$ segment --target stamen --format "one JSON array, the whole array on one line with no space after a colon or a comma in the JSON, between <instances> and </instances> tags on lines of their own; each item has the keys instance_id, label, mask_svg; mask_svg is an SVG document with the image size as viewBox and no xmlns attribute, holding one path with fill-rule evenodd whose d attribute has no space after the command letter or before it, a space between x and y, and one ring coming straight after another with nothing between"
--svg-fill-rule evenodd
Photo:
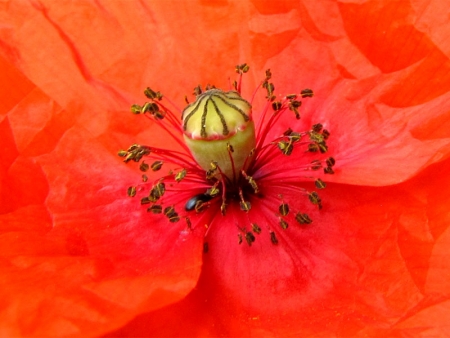
<instances>
[{"instance_id":1,"label":"stamen","mask_svg":"<svg viewBox=\"0 0 450 338\"><path fill-rule=\"evenodd\" d=\"M286 230L287 229L289 225L288 224L285 220L280 217L279 220L279 224L283 230Z\"/></svg>"},{"instance_id":2,"label":"stamen","mask_svg":"<svg viewBox=\"0 0 450 338\"><path fill-rule=\"evenodd\" d=\"M241 210L247 212L251 209L251 203L248 201L244 200L243 193L243 192L241 188L239 188L240 206Z\"/></svg>"},{"instance_id":3,"label":"stamen","mask_svg":"<svg viewBox=\"0 0 450 338\"><path fill-rule=\"evenodd\" d=\"M160 205L155 204L151 206L146 210L149 212L151 212L155 214L159 214L162 213L162 206Z\"/></svg>"},{"instance_id":4,"label":"stamen","mask_svg":"<svg viewBox=\"0 0 450 338\"><path fill-rule=\"evenodd\" d=\"M148 171L149 167L149 166L145 161L141 163L139 167L140 170L144 172Z\"/></svg>"},{"instance_id":5,"label":"stamen","mask_svg":"<svg viewBox=\"0 0 450 338\"><path fill-rule=\"evenodd\" d=\"M326 185L321 179L316 179L315 182L315 186L319 189L323 189L327 186Z\"/></svg>"},{"instance_id":6,"label":"stamen","mask_svg":"<svg viewBox=\"0 0 450 338\"><path fill-rule=\"evenodd\" d=\"M295 217L295 218L299 224L303 225L306 224L311 224L312 222L312 221L307 214L298 212Z\"/></svg>"},{"instance_id":7,"label":"stamen","mask_svg":"<svg viewBox=\"0 0 450 338\"><path fill-rule=\"evenodd\" d=\"M248 72L249 68L249 67L245 62L244 64L238 65L237 65L235 69L237 71L235 72L239 74L239 82L235 84L237 85L235 87L238 92L241 93L242 77L243 74Z\"/></svg>"},{"instance_id":8,"label":"stamen","mask_svg":"<svg viewBox=\"0 0 450 338\"><path fill-rule=\"evenodd\" d=\"M132 186L133 187L129 187L127 191L128 196L133 197L136 195L136 187Z\"/></svg>"},{"instance_id":9,"label":"stamen","mask_svg":"<svg viewBox=\"0 0 450 338\"><path fill-rule=\"evenodd\" d=\"M249 231L245 233L245 238L249 246L253 245L252 244L255 240L256 239L252 232Z\"/></svg>"},{"instance_id":10,"label":"stamen","mask_svg":"<svg viewBox=\"0 0 450 338\"><path fill-rule=\"evenodd\" d=\"M320 209L322 208L321 201L320 197L319 196L316 192L313 191L308 195L309 199L313 204L318 206L319 210Z\"/></svg>"},{"instance_id":11,"label":"stamen","mask_svg":"<svg viewBox=\"0 0 450 338\"><path fill-rule=\"evenodd\" d=\"M277 243L278 245L278 240L274 232L272 230L270 233L270 238L272 243L276 245Z\"/></svg>"},{"instance_id":12,"label":"stamen","mask_svg":"<svg viewBox=\"0 0 450 338\"><path fill-rule=\"evenodd\" d=\"M164 149L135 144L118 153L125 163L138 161L143 183L127 188L127 195L133 197L146 190L145 196L139 196L141 205L146 205L147 212L164 218L170 223L178 223L183 217L185 224L181 227L184 235L197 231L204 231L204 254L209 251L207 236L214 233L210 225L228 226L226 213L228 205L233 204L245 213L246 226L238 226L238 243L246 242L250 248L261 234L274 245L281 243L288 242L289 231L300 231L304 226L312 223L312 219L304 211L318 212L322 207L322 199L316 191L308 191L303 184L308 181L318 189L326 189L326 184L320 177L325 174L333 174L336 161L333 157L321 158L328 150L329 131L320 123L313 124L310 130L296 131L290 128L274 139L268 140L272 128L281 121L281 116L288 114L294 121L300 119L300 109L304 99L313 97L313 91L309 89L287 95L279 99L274 95L275 86L271 81L272 75L270 69L266 71L264 79L254 92L250 102L254 102L254 97L260 88L265 89L266 102L258 123L256 136L250 103L240 96L243 74L250 70L246 63L236 66L237 80L231 86L236 90L225 92L208 84L204 91L200 85L194 88L196 99L192 104L185 96L187 107L181 111L169 100L165 98L182 116L182 122L163 102L163 94L148 87L144 92L149 101L141 105L132 105L131 110L133 114L146 116L159 125L181 146L181 151ZM150 184L147 174L155 175L164 165L169 167L168 173L162 175ZM146 163L144 156L152 157L152 162ZM179 136L182 132L186 144L181 142ZM261 219L267 221L262 232ZM216 217L224 217L219 222ZM222 216L218 215L219 207Z\"/></svg>"},{"instance_id":13,"label":"stamen","mask_svg":"<svg viewBox=\"0 0 450 338\"><path fill-rule=\"evenodd\" d=\"M182 170L175 175L175 179L178 183L185 178L186 174L187 174L187 170L183 168Z\"/></svg>"},{"instance_id":14,"label":"stamen","mask_svg":"<svg viewBox=\"0 0 450 338\"><path fill-rule=\"evenodd\" d=\"M250 246L255 242L256 238L251 231L248 231L244 228L242 228L238 227L238 228L241 232L242 233L238 233L238 244L241 244L243 241L243 235L248 245Z\"/></svg>"},{"instance_id":15,"label":"stamen","mask_svg":"<svg viewBox=\"0 0 450 338\"><path fill-rule=\"evenodd\" d=\"M178 214L175 210L173 206L169 206L164 209L164 214L169 220L172 223L178 222L180 219L179 215Z\"/></svg>"},{"instance_id":16,"label":"stamen","mask_svg":"<svg viewBox=\"0 0 450 338\"><path fill-rule=\"evenodd\" d=\"M283 216L287 216L289 213L289 208L288 204L287 204L283 202L279 207L279 213Z\"/></svg>"},{"instance_id":17,"label":"stamen","mask_svg":"<svg viewBox=\"0 0 450 338\"><path fill-rule=\"evenodd\" d=\"M233 184L237 183L236 182L236 169L234 161L232 154L234 151L234 149L232 145L228 143L227 144L227 149L229 157L229 158L231 165L233 177Z\"/></svg>"},{"instance_id":18,"label":"stamen","mask_svg":"<svg viewBox=\"0 0 450 338\"><path fill-rule=\"evenodd\" d=\"M247 180L251 186L255 194L257 194L259 193L259 189L257 184L255 180L251 176L247 175L245 171L243 169L241 172L244 178L247 179Z\"/></svg>"},{"instance_id":19,"label":"stamen","mask_svg":"<svg viewBox=\"0 0 450 338\"><path fill-rule=\"evenodd\" d=\"M163 164L163 161L156 161L152 163L151 167L152 171L159 171L161 168Z\"/></svg>"},{"instance_id":20,"label":"stamen","mask_svg":"<svg viewBox=\"0 0 450 338\"><path fill-rule=\"evenodd\" d=\"M256 234L260 234L262 230L261 229L256 223L252 223L251 225L252 227L252 231L256 233Z\"/></svg>"}]
</instances>

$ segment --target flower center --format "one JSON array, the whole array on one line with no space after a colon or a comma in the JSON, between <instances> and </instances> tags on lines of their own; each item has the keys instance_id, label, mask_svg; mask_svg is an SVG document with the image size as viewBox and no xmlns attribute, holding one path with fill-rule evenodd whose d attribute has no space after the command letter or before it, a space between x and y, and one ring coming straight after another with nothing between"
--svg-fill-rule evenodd
<instances>
[{"instance_id":1,"label":"flower center","mask_svg":"<svg viewBox=\"0 0 450 338\"><path fill-rule=\"evenodd\" d=\"M142 192L141 204L147 205L147 211L156 214L163 214L172 224L184 219L185 225L183 232L195 231L206 224L205 251L207 251L207 238L214 223L236 227L239 245L244 241L251 246L259 235L266 231L271 244L279 244L279 238L292 222L304 227L312 223L312 219L305 209L309 209L297 196L305 196L308 204L318 210L322 209L322 201L317 192L306 187L311 180L315 189L323 189L327 185L320 179L321 174L334 174L335 158L323 156L329 150L326 142L330 135L321 123L316 123L307 131L295 131L288 127L281 135L270 136L275 125L280 122L281 116L291 113L295 119L300 120L301 99L314 96L310 89L276 99L269 69L260 86L265 89L267 102L256 125L252 118L252 105L240 96L242 76L249 68L244 64L236 66L236 71L239 75L239 81L233 83L233 90L225 91L208 86L203 93L201 87L195 88L196 100L181 111L181 124L177 117L162 101L162 94L149 88L143 92L151 100L142 106L133 104L131 111L136 114L143 114L157 123L180 145L181 152L136 144L118 153L127 162L138 162L142 175L143 184L128 188L128 195L133 197ZM157 177L152 183L148 182L147 171L160 171L166 162L170 167L168 174ZM243 217L232 217L240 223L238 225L216 220L236 211L247 215ZM153 158L153 163L147 164L143 157ZM285 161L289 156L295 156L296 160ZM178 138L182 133L185 143ZM270 220L262 224L261 219Z\"/></svg>"},{"instance_id":2,"label":"flower center","mask_svg":"<svg viewBox=\"0 0 450 338\"><path fill-rule=\"evenodd\" d=\"M197 96L196 102L187 106L183 111L182 116L184 135L184 139L198 165L206 171L215 167L218 169L217 177L224 176L229 186L234 186L240 174L240 170L246 170L251 161L249 157L256 144L254 123L251 119L251 105L241 97L237 91L224 92L218 89L211 89Z\"/></svg>"}]
</instances>

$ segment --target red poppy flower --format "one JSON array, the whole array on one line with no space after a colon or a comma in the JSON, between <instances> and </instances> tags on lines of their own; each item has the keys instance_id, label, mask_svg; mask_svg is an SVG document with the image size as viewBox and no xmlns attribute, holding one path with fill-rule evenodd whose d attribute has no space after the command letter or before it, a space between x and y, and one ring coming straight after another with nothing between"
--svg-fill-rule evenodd
<instances>
[{"instance_id":1,"label":"red poppy flower","mask_svg":"<svg viewBox=\"0 0 450 338\"><path fill-rule=\"evenodd\" d=\"M448 217L450 92L448 7L440 1L280 2L253 1L240 5L224 1L190 3L148 2L74 2L61 5L33 0L28 3L10 2L2 4L0 36L2 92L0 127L3 148L0 158L1 289L0 294L0 332L5 336L121 335L248 336L291 335L314 336L440 336L448 334L446 322L449 311ZM319 121L332 134L327 142L329 153L336 159L335 174L327 176L327 188L320 192L323 208L310 215L314 222L303 228L293 223L284 231L277 222L282 199L274 195L260 203L255 199L248 214L230 204L228 215L212 215L213 206L193 218L195 228L203 228L203 217L210 217L208 234L209 252L203 253L204 231L185 231L186 224L147 213L138 200L126 197L126 190L140 179L139 169L123 163L116 151L134 143L178 151L181 145L168 140L159 123L125 112L132 103L140 103L142 88L155 87L182 108L184 95L199 83L227 89L234 65L245 62L252 66L242 85L242 96L249 101L265 70L270 68L278 97L311 87L315 96L303 102L300 121L289 115L267 133L271 140L290 127L296 131L308 130ZM257 216L266 220L259 224L277 229L279 244L272 243L266 226L250 245L238 242L239 225L249 227L249 215L264 208ZM295 146L291 157L278 153L280 176L295 174L296 159L304 160ZM283 189L283 197L297 207L310 203ZM259 119L265 100L252 101L255 120ZM181 210L191 195L184 194L174 207Z\"/></svg>"}]
</instances>

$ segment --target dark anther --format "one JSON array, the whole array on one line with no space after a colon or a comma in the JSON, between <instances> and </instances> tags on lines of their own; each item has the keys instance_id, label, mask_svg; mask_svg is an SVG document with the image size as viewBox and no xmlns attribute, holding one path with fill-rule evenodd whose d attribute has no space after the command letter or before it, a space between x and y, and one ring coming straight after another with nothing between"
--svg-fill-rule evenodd
<instances>
[{"instance_id":1,"label":"dark anther","mask_svg":"<svg viewBox=\"0 0 450 338\"><path fill-rule=\"evenodd\" d=\"M282 105L282 103L278 101L274 102L272 104L272 109L275 111L277 111L281 109Z\"/></svg>"},{"instance_id":2,"label":"dark anther","mask_svg":"<svg viewBox=\"0 0 450 338\"><path fill-rule=\"evenodd\" d=\"M286 230L288 227L288 223L284 220L280 218L279 221L279 225L280 225L282 229Z\"/></svg>"},{"instance_id":3,"label":"dark anther","mask_svg":"<svg viewBox=\"0 0 450 338\"><path fill-rule=\"evenodd\" d=\"M163 164L163 161L156 161L152 163L151 167L152 171L159 171L161 168Z\"/></svg>"},{"instance_id":4,"label":"dark anther","mask_svg":"<svg viewBox=\"0 0 450 338\"><path fill-rule=\"evenodd\" d=\"M163 212L166 217L168 217L170 222L178 222L180 219L177 212L175 210L173 206L168 206L170 207L166 207Z\"/></svg>"},{"instance_id":5,"label":"dark anther","mask_svg":"<svg viewBox=\"0 0 450 338\"><path fill-rule=\"evenodd\" d=\"M233 153L234 151L234 149L232 145L228 143L227 144L227 148L229 152ZM217 169L217 166L216 167Z\"/></svg>"},{"instance_id":6,"label":"dark anther","mask_svg":"<svg viewBox=\"0 0 450 338\"><path fill-rule=\"evenodd\" d=\"M321 200L317 192L311 192L308 196L311 203L318 206L320 210L322 208L321 201Z\"/></svg>"},{"instance_id":7,"label":"dark anther","mask_svg":"<svg viewBox=\"0 0 450 338\"><path fill-rule=\"evenodd\" d=\"M250 231L245 233L245 239L249 246L251 246L254 241L255 241L255 237L252 232L251 233Z\"/></svg>"},{"instance_id":8,"label":"dark anther","mask_svg":"<svg viewBox=\"0 0 450 338\"><path fill-rule=\"evenodd\" d=\"M241 172L244 177L249 183L253 189L256 195L259 191L259 188L256 182L253 178L253 177L247 175L245 171L243 169Z\"/></svg>"},{"instance_id":9,"label":"dark anther","mask_svg":"<svg viewBox=\"0 0 450 338\"><path fill-rule=\"evenodd\" d=\"M325 128L322 132L322 135L325 140L327 140L329 138L330 134L331 133L327 130Z\"/></svg>"},{"instance_id":10,"label":"dark anther","mask_svg":"<svg viewBox=\"0 0 450 338\"><path fill-rule=\"evenodd\" d=\"M178 222L179 220L180 222L180 218L177 213L174 214L169 217L169 222L174 223Z\"/></svg>"},{"instance_id":11,"label":"dark anther","mask_svg":"<svg viewBox=\"0 0 450 338\"><path fill-rule=\"evenodd\" d=\"M159 182L152 188L150 192L149 199L151 202L155 202L161 198L164 195L165 191L165 185L163 182Z\"/></svg>"},{"instance_id":12,"label":"dark anther","mask_svg":"<svg viewBox=\"0 0 450 338\"><path fill-rule=\"evenodd\" d=\"M301 139L301 134L300 134L296 132L292 132L290 136L289 136L292 141L297 142Z\"/></svg>"},{"instance_id":13,"label":"dark anther","mask_svg":"<svg viewBox=\"0 0 450 338\"><path fill-rule=\"evenodd\" d=\"M267 90L267 94L266 98L270 101L274 101L275 97L276 98L274 94L273 96L273 92L275 88L273 83L269 83L267 78L266 76L266 80L263 82L262 87L266 89ZM267 70L266 73L267 75ZM269 72L270 74L270 71Z\"/></svg>"},{"instance_id":14,"label":"dark anther","mask_svg":"<svg viewBox=\"0 0 450 338\"><path fill-rule=\"evenodd\" d=\"M216 174L216 171L218 171L214 169L210 169L206 171L206 179L208 179L209 180L214 178Z\"/></svg>"},{"instance_id":15,"label":"dark anther","mask_svg":"<svg viewBox=\"0 0 450 338\"><path fill-rule=\"evenodd\" d=\"M288 94L290 95L286 95L286 99L291 100L295 100L297 98L297 94Z\"/></svg>"},{"instance_id":16,"label":"dark anther","mask_svg":"<svg viewBox=\"0 0 450 338\"><path fill-rule=\"evenodd\" d=\"M175 179L178 183L179 182L185 177L187 173L186 169L183 169L175 175Z\"/></svg>"},{"instance_id":17,"label":"dark anther","mask_svg":"<svg viewBox=\"0 0 450 338\"><path fill-rule=\"evenodd\" d=\"M300 212L296 214L295 218L298 223L303 225L304 224L308 224L312 223L312 221L306 213L300 213Z\"/></svg>"},{"instance_id":18,"label":"dark anther","mask_svg":"<svg viewBox=\"0 0 450 338\"><path fill-rule=\"evenodd\" d=\"M203 91L200 85L199 85L195 87L193 91L193 94L196 96L198 96L203 93Z\"/></svg>"},{"instance_id":19,"label":"dark anther","mask_svg":"<svg viewBox=\"0 0 450 338\"><path fill-rule=\"evenodd\" d=\"M282 141L278 142L278 147L284 155L288 156L291 155L291 154L293 150L293 146L292 142L291 142Z\"/></svg>"},{"instance_id":20,"label":"dark anther","mask_svg":"<svg viewBox=\"0 0 450 338\"><path fill-rule=\"evenodd\" d=\"M288 106L291 111L293 111L296 117L296 119L300 119L300 114L298 110L302 103L301 101L293 100L289 103L289 106Z\"/></svg>"},{"instance_id":21,"label":"dark anther","mask_svg":"<svg viewBox=\"0 0 450 338\"><path fill-rule=\"evenodd\" d=\"M309 97L313 97L313 91L310 89L305 89L301 91L301 94L302 98Z\"/></svg>"},{"instance_id":22,"label":"dark anther","mask_svg":"<svg viewBox=\"0 0 450 338\"><path fill-rule=\"evenodd\" d=\"M237 85L238 87L238 84L236 80L234 80L232 84L232 87L237 91L238 90Z\"/></svg>"},{"instance_id":23,"label":"dark anther","mask_svg":"<svg viewBox=\"0 0 450 338\"><path fill-rule=\"evenodd\" d=\"M148 176L144 174L142 176L142 180L143 182L147 182L148 180Z\"/></svg>"},{"instance_id":24,"label":"dark anther","mask_svg":"<svg viewBox=\"0 0 450 338\"><path fill-rule=\"evenodd\" d=\"M149 165L147 164L148 163L142 162L139 167L140 170L144 172L148 171L149 167Z\"/></svg>"},{"instance_id":25,"label":"dark anther","mask_svg":"<svg viewBox=\"0 0 450 338\"><path fill-rule=\"evenodd\" d=\"M256 234L260 234L261 233L261 229L256 223L252 223L251 225L252 227L252 231L256 233Z\"/></svg>"},{"instance_id":26,"label":"dark anther","mask_svg":"<svg viewBox=\"0 0 450 338\"><path fill-rule=\"evenodd\" d=\"M136 114L136 115L141 114L142 110L142 107L136 104L133 104L130 109L131 113Z\"/></svg>"},{"instance_id":27,"label":"dark anther","mask_svg":"<svg viewBox=\"0 0 450 338\"><path fill-rule=\"evenodd\" d=\"M274 232L272 230L270 233L270 238L272 243L276 245L277 243L278 245L278 240Z\"/></svg>"},{"instance_id":28,"label":"dark anther","mask_svg":"<svg viewBox=\"0 0 450 338\"><path fill-rule=\"evenodd\" d=\"M124 150L119 152L119 156L124 157L125 157L124 162L128 162L131 160L138 162L141 160L144 155L149 155L151 151L149 147L136 144L133 144L124 154Z\"/></svg>"},{"instance_id":29,"label":"dark anther","mask_svg":"<svg viewBox=\"0 0 450 338\"><path fill-rule=\"evenodd\" d=\"M333 167L335 164L335 159L332 157L330 157L326 159L326 163L328 167Z\"/></svg>"},{"instance_id":30,"label":"dark anther","mask_svg":"<svg viewBox=\"0 0 450 338\"><path fill-rule=\"evenodd\" d=\"M315 186L319 189L323 189L327 186L326 185L321 179L316 179L315 182Z\"/></svg>"},{"instance_id":31,"label":"dark anther","mask_svg":"<svg viewBox=\"0 0 450 338\"><path fill-rule=\"evenodd\" d=\"M159 214L162 213L162 206L160 205L155 204L151 206L146 210L149 212L151 212L155 214Z\"/></svg>"},{"instance_id":32,"label":"dark anther","mask_svg":"<svg viewBox=\"0 0 450 338\"><path fill-rule=\"evenodd\" d=\"M323 136L319 133L314 131L310 131L309 133L309 137L311 141L319 143L323 142Z\"/></svg>"},{"instance_id":33,"label":"dark anther","mask_svg":"<svg viewBox=\"0 0 450 338\"><path fill-rule=\"evenodd\" d=\"M153 103L148 103L144 104L144 105L141 109L141 113L144 114L148 112L153 115L157 114L159 112L159 108L157 104L152 102Z\"/></svg>"},{"instance_id":34,"label":"dark anther","mask_svg":"<svg viewBox=\"0 0 450 338\"><path fill-rule=\"evenodd\" d=\"M265 78L266 80L270 80L272 76L272 74L270 70L271 69L267 69L265 72Z\"/></svg>"},{"instance_id":35,"label":"dark anther","mask_svg":"<svg viewBox=\"0 0 450 338\"><path fill-rule=\"evenodd\" d=\"M250 176L247 177L249 183L254 191L255 194L258 194L259 190L259 188L255 180Z\"/></svg>"},{"instance_id":36,"label":"dark anther","mask_svg":"<svg viewBox=\"0 0 450 338\"><path fill-rule=\"evenodd\" d=\"M127 191L127 195L130 197L134 197L136 194L136 187L132 186L128 188Z\"/></svg>"},{"instance_id":37,"label":"dark anther","mask_svg":"<svg viewBox=\"0 0 450 338\"><path fill-rule=\"evenodd\" d=\"M312 130L317 133L318 133L322 130L323 126L322 124L318 123L319 124L315 124L312 126Z\"/></svg>"},{"instance_id":38,"label":"dark anther","mask_svg":"<svg viewBox=\"0 0 450 338\"><path fill-rule=\"evenodd\" d=\"M212 188L207 189L206 194L207 195L211 197L212 198L216 196L220 193L220 189L215 185L211 187Z\"/></svg>"},{"instance_id":39,"label":"dark anther","mask_svg":"<svg viewBox=\"0 0 450 338\"><path fill-rule=\"evenodd\" d=\"M240 74L247 73L249 70L249 66L245 63L243 64L239 65L238 64L235 68L236 73Z\"/></svg>"},{"instance_id":40,"label":"dark anther","mask_svg":"<svg viewBox=\"0 0 450 338\"><path fill-rule=\"evenodd\" d=\"M320 161L318 160L313 160L311 163L311 170L318 170L322 168L322 165Z\"/></svg>"},{"instance_id":41,"label":"dark anther","mask_svg":"<svg viewBox=\"0 0 450 338\"><path fill-rule=\"evenodd\" d=\"M187 201L185 205L185 210L188 211L192 211L196 209L196 206L198 202L202 202L204 203L210 201L212 198L212 196L207 194L199 194L194 196Z\"/></svg>"},{"instance_id":42,"label":"dark anther","mask_svg":"<svg viewBox=\"0 0 450 338\"><path fill-rule=\"evenodd\" d=\"M210 166L212 170L216 170L218 167L218 162L214 161L211 161L210 164Z\"/></svg>"},{"instance_id":43,"label":"dark anther","mask_svg":"<svg viewBox=\"0 0 450 338\"><path fill-rule=\"evenodd\" d=\"M145 96L150 99L154 100L155 99L161 100L163 96L162 95L159 91L156 92L151 89L152 88L147 87L144 91Z\"/></svg>"},{"instance_id":44,"label":"dark anther","mask_svg":"<svg viewBox=\"0 0 450 338\"><path fill-rule=\"evenodd\" d=\"M321 153L326 153L328 151L328 147L325 142L321 142L317 143L317 144Z\"/></svg>"},{"instance_id":45,"label":"dark anther","mask_svg":"<svg viewBox=\"0 0 450 338\"><path fill-rule=\"evenodd\" d=\"M251 208L251 203L249 201L241 200L240 203L240 208L243 212L244 211L248 212Z\"/></svg>"},{"instance_id":46,"label":"dark anther","mask_svg":"<svg viewBox=\"0 0 450 338\"><path fill-rule=\"evenodd\" d=\"M293 131L291 128L288 128L283 134L283 136L290 136Z\"/></svg>"},{"instance_id":47,"label":"dark anther","mask_svg":"<svg viewBox=\"0 0 450 338\"><path fill-rule=\"evenodd\" d=\"M284 203L282 203L279 207L279 213L283 216L287 216L289 213L289 208L288 204Z\"/></svg>"},{"instance_id":48,"label":"dark anther","mask_svg":"<svg viewBox=\"0 0 450 338\"><path fill-rule=\"evenodd\" d=\"M290 107L297 108L301 107L302 103L301 101L296 100L292 100L289 105Z\"/></svg>"},{"instance_id":49,"label":"dark anther","mask_svg":"<svg viewBox=\"0 0 450 338\"><path fill-rule=\"evenodd\" d=\"M308 144L308 151L311 152L317 152L319 150L319 146L315 143L312 143Z\"/></svg>"},{"instance_id":50,"label":"dark anther","mask_svg":"<svg viewBox=\"0 0 450 338\"><path fill-rule=\"evenodd\" d=\"M167 215L165 216L170 217L172 215L176 214L175 209L173 206L168 207L164 208L164 215Z\"/></svg>"},{"instance_id":51,"label":"dark anther","mask_svg":"<svg viewBox=\"0 0 450 338\"><path fill-rule=\"evenodd\" d=\"M164 118L165 117L165 113L163 113L159 111L160 112L156 112L152 115L157 119L161 119L160 120Z\"/></svg>"},{"instance_id":52,"label":"dark anther","mask_svg":"<svg viewBox=\"0 0 450 338\"><path fill-rule=\"evenodd\" d=\"M147 204L151 203L151 202L149 198L150 197L145 197L141 198L141 205Z\"/></svg>"},{"instance_id":53,"label":"dark anther","mask_svg":"<svg viewBox=\"0 0 450 338\"><path fill-rule=\"evenodd\" d=\"M202 212L205 208L209 206L209 203L208 202L204 202L200 200L198 200L195 205L195 206L194 210L198 213Z\"/></svg>"},{"instance_id":54,"label":"dark anther","mask_svg":"<svg viewBox=\"0 0 450 338\"><path fill-rule=\"evenodd\" d=\"M186 225L187 223L187 228L190 229L192 228L192 224L189 218L187 217L185 217Z\"/></svg>"},{"instance_id":55,"label":"dark anther","mask_svg":"<svg viewBox=\"0 0 450 338\"><path fill-rule=\"evenodd\" d=\"M324 168L324 173L327 174L334 174L334 172L332 168L333 167L328 167Z\"/></svg>"}]
</instances>

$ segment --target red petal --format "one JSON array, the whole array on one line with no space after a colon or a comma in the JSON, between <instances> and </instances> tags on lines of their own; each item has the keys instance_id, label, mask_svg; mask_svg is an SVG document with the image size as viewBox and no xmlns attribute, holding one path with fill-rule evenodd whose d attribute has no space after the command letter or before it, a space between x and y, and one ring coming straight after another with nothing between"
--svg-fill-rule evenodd
<instances>
[{"instance_id":1,"label":"red petal","mask_svg":"<svg viewBox=\"0 0 450 338\"><path fill-rule=\"evenodd\" d=\"M196 283L200 270L202 237L186 236L176 228L167 228L167 224L149 223L148 216L137 201L126 197L126 188L137 180L136 173L123 165L116 155L108 153L92 135L79 127L72 127L66 111L62 111L55 103L38 90L33 90L0 123L3 145L7 148L3 155L1 179L1 208L0 221L2 228L0 238L1 272L2 278L0 295L2 306L0 333L9 336L27 336L94 335L118 327L143 311L153 310L179 300L187 294Z\"/></svg>"},{"instance_id":2,"label":"red petal","mask_svg":"<svg viewBox=\"0 0 450 338\"><path fill-rule=\"evenodd\" d=\"M272 5L259 1L237 6L218 2L180 8L187 15L181 17L171 10L167 2L148 5L140 3L133 6L120 2L104 4L77 3L70 6L54 6L36 1L29 5L13 3L9 8L8 27L3 34L10 57L25 70L29 78L66 109L70 106L91 113L78 118L84 126L95 133L106 133L109 127L107 110L127 107L130 102L139 102L141 90L151 83L162 87L163 92L181 102L184 95L198 82L226 86L226 76L237 62L244 61L256 66L254 80L248 77L249 88L256 86L266 66L272 68L279 94L312 87L317 95L304 109L304 123L322 121L333 134L330 150L340 163L334 181L375 186L398 183L412 176L430 164L447 157L450 149L448 92L450 88L448 44L443 40L441 30L447 28L442 18L436 22L429 18L445 11L445 4L437 2L411 5L407 2L367 2L363 4L319 2L294 3L286 1ZM199 53L196 41L202 41L209 52ZM223 30L223 21L228 14L234 18ZM130 18L144 24L130 24ZM150 43L141 43L143 35ZM187 30L193 38L185 38ZM170 61L166 59L163 55L171 55ZM92 119L92 110L97 118ZM409 165L400 165L408 160ZM430 138L430 128L434 136Z\"/></svg>"},{"instance_id":3,"label":"red petal","mask_svg":"<svg viewBox=\"0 0 450 338\"><path fill-rule=\"evenodd\" d=\"M326 212L308 228L304 229L291 225L285 232L290 242L262 249L257 242L266 239L260 236L251 248L238 246L229 240L236 237L224 232L236 232L235 228L224 226L215 228L217 234L210 237L210 251L205 256L203 271L197 288L183 301L160 310L141 316L111 336L136 336L152 334L159 336L230 336L245 335L283 336L300 332L304 335L329 335L354 336L361 335L388 336L405 328L405 332L446 332L446 312L449 286L443 277L449 273L446 233L448 232L448 212L442 213L450 201L448 195L443 196L441 187L450 184L449 173L450 161L446 160L442 166L434 166L418 177L401 185L385 188L353 187L345 185L332 185L328 187ZM420 318L420 325L415 322L414 318ZM432 305L435 310L425 308Z\"/></svg>"},{"instance_id":4,"label":"red petal","mask_svg":"<svg viewBox=\"0 0 450 338\"><path fill-rule=\"evenodd\" d=\"M336 182L377 186L405 181L434 162L445 160L449 153L449 47L446 3L437 1L394 2L386 1L355 3L308 2L272 4L256 1L239 5L220 1L195 4L166 3L76 2L55 7L51 2L12 2L2 5L0 43L4 56L22 70L27 79L8 64L3 88L9 88L1 110L0 133L7 150L0 153L1 219L7 232L2 239L3 257L2 333L9 335L80 333L92 335L117 326L138 313L173 302L190 290L198 275L200 241L188 242L179 259L176 232L155 240L142 223L135 202L121 199L124 186L136 178L112 153L125 144L160 137L131 116L117 118L132 102L140 102L142 87L156 83L168 96L182 98L198 82L227 86L226 75L236 63L247 62L257 67L248 77L249 88L257 85L264 68L272 68L278 94L313 87L317 96L303 107L303 124L322 122L331 130L330 151L338 159ZM186 330L180 333L241 335L247 331L260 335L271 333L317 333L316 323L325 334L351 335L367 325L378 328L388 326L417 301L417 294L435 292L448 294L447 284L438 278L447 268L441 256L446 244L446 209L433 195L448 203L436 188L442 182L431 174L425 183L416 180L397 187L372 189L330 185L328 200L335 201L310 240L323 250L329 260L321 261L311 251L310 270L321 289L334 282L329 292L309 310L302 304L282 303L285 312L273 314L274 296L265 303L269 281L279 280L292 288L294 299L302 299L307 292L320 300L321 290L301 289L285 274L297 265L282 265L284 276L261 281L250 279L244 267L267 276L266 268L276 255L257 266L235 249L230 257L212 251L197 291L190 294L186 300L152 314L151 332L174 333L182 322ZM215 238L214 246L230 252L228 238L235 235L234 225L217 231L226 241ZM417 306L406 329L424 312L428 326L445 322ZM219 275L221 260L235 262L230 269L240 268L236 280L229 271ZM181 287L176 277L185 262L192 268ZM142 257L158 253L161 249L170 253L165 259L145 261ZM21 107L2 117L29 92ZM267 287L260 292L250 288L256 281ZM262 316L254 316L255 307L269 311ZM128 297L131 285L137 298ZM104 200L93 194L102 191ZM279 299L288 297L285 288ZM422 187L434 179L432 187ZM27 116L35 108L39 113ZM351 233L350 239L339 235ZM154 282L152 275L162 276Z\"/></svg>"},{"instance_id":5,"label":"red petal","mask_svg":"<svg viewBox=\"0 0 450 338\"><path fill-rule=\"evenodd\" d=\"M282 52L267 62L265 67L271 68L278 93L283 93L306 88L313 88L316 96L303 104L302 123L310 125L321 121L331 132L330 151L337 160L336 175L331 180L352 184L371 185L375 186L398 183L412 176L430 164L448 157L450 148L449 119L450 61L442 49L448 50L448 43L435 45L427 34L430 29L416 28L414 19L427 11L446 12L445 4L436 2L432 5L424 4L415 8L407 2L370 1L359 4L351 3L307 2L293 6L300 14L304 29L299 31ZM272 27L279 18L267 15L266 26ZM432 27L437 24L428 19L427 23ZM267 30L266 37L271 33Z\"/></svg>"}]
</instances>

